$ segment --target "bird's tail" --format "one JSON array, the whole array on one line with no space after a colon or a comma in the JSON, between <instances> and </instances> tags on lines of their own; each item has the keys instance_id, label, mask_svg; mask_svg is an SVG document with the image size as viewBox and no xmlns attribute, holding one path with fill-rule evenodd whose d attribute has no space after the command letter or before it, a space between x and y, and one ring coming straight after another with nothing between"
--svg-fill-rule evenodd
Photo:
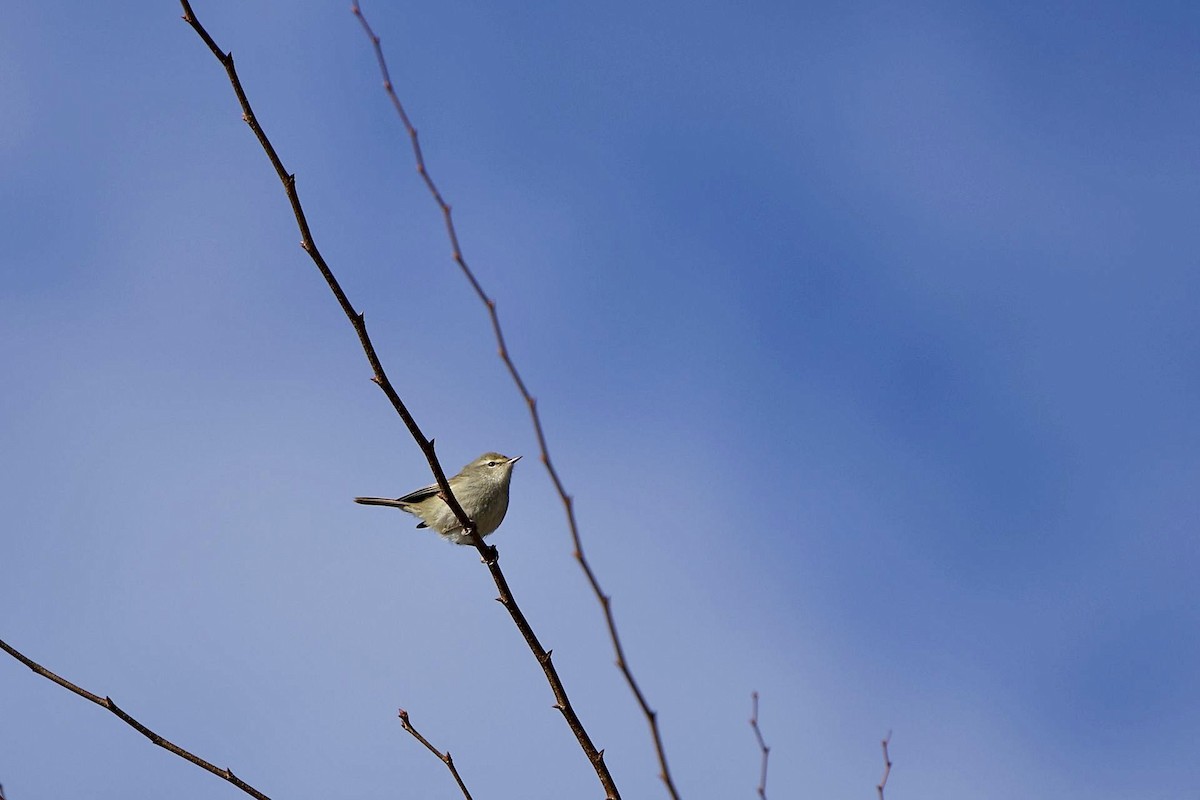
<instances>
[{"instance_id":1,"label":"bird's tail","mask_svg":"<svg viewBox=\"0 0 1200 800\"><path fill-rule=\"evenodd\" d=\"M355 502L360 504L393 507L404 509L408 504L396 499L377 497L356 497Z\"/></svg>"}]
</instances>

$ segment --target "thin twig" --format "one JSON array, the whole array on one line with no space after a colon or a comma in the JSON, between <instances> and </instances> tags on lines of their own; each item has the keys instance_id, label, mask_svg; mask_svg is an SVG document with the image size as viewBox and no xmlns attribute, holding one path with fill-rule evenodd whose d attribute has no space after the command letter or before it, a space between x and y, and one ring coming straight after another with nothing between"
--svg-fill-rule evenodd
<instances>
[{"instance_id":1,"label":"thin twig","mask_svg":"<svg viewBox=\"0 0 1200 800\"><path fill-rule=\"evenodd\" d=\"M271 800L268 796L248 784L233 774L231 770L220 768L168 740L151 730L119 707L108 697L102 697L86 690L52 672L0 640L0 648L38 674L82 697L108 710L155 744L229 782L247 794L260 800Z\"/></svg>"},{"instance_id":2,"label":"thin twig","mask_svg":"<svg viewBox=\"0 0 1200 800\"><path fill-rule=\"evenodd\" d=\"M456 781L466 800L472 800L471 795L456 768L449 750L444 753L440 751L412 726L410 720L408 712L404 709L399 709L399 716L403 728L445 764Z\"/></svg>"},{"instance_id":3,"label":"thin twig","mask_svg":"<svg viewBox=\"0 0 1200 800\"><path fill-rule=\"evenodd\" d=\"M881 780L877 787L878 796L879 800L884 800L884 791L892 767L892 763L889 756L889 744L892 733L890 730L887 735L881 742L883 759L885 767Z\"/></svg>"},{"instance_id":4,"label":"thin twig","mask_svg":"<svg viewBox=\"0 0 1200 800\"><path fill-rule=\"evenodd\" d=\"M446 201L427 170L417 132L395 90L378 37L368 23L358 3L354 1L352 10L372 43L387 94L409 136L417 171L441 211L454 260L478 297L487 309L500 357L528 408L538 444L540 457L564 506L568 525L574 548L573 553L602 609L618 667L648 722L660 768L660 776L673 800L680 800L668 767L665 751L657 720L657 712L652 709L629 667L617 629L611 606L611 596L604 593L592 568L586 558L574 511L573 498L569 495L552 462L535 398L530 393L510 355L496 309L496 301L486 293L465 259L453 220L451 207Z\"/></svg>"},{"instance_id":5,"label":"thin twig","mask_svg":"<svg viewBox=\"0 0 1200 800\"><path fill-rule=\"evenodd\" d=\"M314 243L296 188L295 175L287 172L275 150L256 118L236 72L232 54L223 52L195 16L188 0L180 0L184 13L184 19L196 32L223 66L243 112L243 119L251 128L282 183L301 234L301 245L314 262L354 329L373 372L372 379L385 394L424 454L439 487L440 495L453 512L489 570L499 592L497 600L504 605L545 674L556 700L554 707L561 712L597 775L609 800L619 800L620 794L603 759L604 753L596 748L573 708L552 660L552 653L543 647L515 600L498 563L499 555L496 548L485 544L475 533L475 526L454 496L437 457L433 440L426 438L387 377L366 329L364 316L355 310Z\"/></svg>"},{"instance_id":6,"label":"thin twig","mask_svg":"<svg viewBox=\"0 0 1200 800\"><path fill-rule=\"evenodd\" d=\"M752 695L752 714L750 722L761 750L762 757L761 762L760 779L757 792L761 800L766 800L766 791L765 793L767 775L769 748L764 741L758 721L759 696L756 690Z\"/></svg>"}]
</instances>

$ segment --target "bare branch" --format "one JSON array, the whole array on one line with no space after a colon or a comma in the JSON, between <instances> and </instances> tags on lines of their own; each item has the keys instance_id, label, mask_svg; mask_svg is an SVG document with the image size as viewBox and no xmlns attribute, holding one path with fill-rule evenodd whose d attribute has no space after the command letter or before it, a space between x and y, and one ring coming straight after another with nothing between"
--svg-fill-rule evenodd
<instances>
[{"instance_id":1,"label":"bare branch","mask_svg":"<svg viewBox=\"0 0 1200 800\"><path fill-rule=\"evenodd\" d=\"M756 690L752 695L752 714L750 722L761 750L762 757L761 762L760 780L757 788L757 792L761 800L766 800L766 794L765 790L766 784L769 751L761 732L758 721L758 704L759 696Z\"/></svg>"},{"instance_id":2,"label":"bare branch","mask_svg":"<svg viewBox=\"0 0 1200 800\"><path fill-rule=\"evenodd\" d=\"M415 738L447 766L463 794L466 800L472 800L470 793L458 772L449 751L442 753L411 725L408 713L405 709L399 709L399 716L403 728Z\"/></svg>"},{"instance_id":3,"label":"bare branch","mask_svg":"<svg viewBox=\"0 0 1200 800\"><path fill-rule=\"evenodd\" d=\"M884 791L892 767L892 763L889 756L889 744L892 733L890 730L881 743L883 759L885 767L881 780L877 787L878 796L879 800L884 800Z\"/></svg>"},{"instance_id":4,"label":"bare branch","mask_svg":"<svg viewBox=\"0 0 1200 800\"><path fill-rule=\"evenodd\" d=\"M297 192L295 175L288 172L255 116L237 74L232 54L223 52L196 18L188 0L180 0L184 10L184 19L197 33L224 67L243 112L243 119L251 128L283 184L301 235L301 247L308 253L354 328L373 372L373 381L383 390L425 455L444 499L470 536L485 559L494 558L494 548L488 548L474 533L474 526L454 496L436 455L433 441L426 438L389 381L367 332L363 315L356 311L315 244Z\"/></svg>"},{"instance_id":5,"label":"bare branch","mask_svg":"<svg viewBox=\"0 0 1200 800\"><path fill-rule=\"evenodd\" d=\"M611 597L604 593L585 555L571 499L552 462L535 398L531 395L510 355L496 309L496 301L485 292L464 257L452 216L452 211L426 168L418 134L394 88L380 42L355 0L352 10L372 44L387 94L409 136L417 171L441 211L452 251L451 256L488 312L500 357L528 408L539 447L540 458L550 477L564 507L574 548L573 553L602 609L618 667L649 724L660 768L660 776L673 800L680 799L669 770L656 712L652 709L629 667L617 629L611 606Z\"/></svg>"},{"instance_id":6,"label":"bare branch","mask_svg":"<svg viewBox=\"0 0 1200 800\"><path fill-rule=\"evenodd\" d=\"M551 659L551 653L543 648L515 600L498 563L497 548L485 544L475 532L475 526L455 498L436 455L433 440L426 438L387 377L367 332L363 315L354 309L314 242L297 192L295 174L288 173L255 116L236 72L232 54L223 52L197 19L188 0L180 0L184 13L184 19L196 32L223 66L243 112L243 118L251 128L279 177L292 208L301 236L301 245L312 259L353 327L374 374L372 379L387 396L425 456L434 475L442 497L454 513L480 554L499 591L498 600L504 605L544 672L556 699L555 707L560 710L596 773L609 800L619 800L619 792L603 759L603 752L595 747L573 708Z\"/></svg>"},{"instance_id":7,"label":"bare branch","mask_svg":"<svg viewBox=\"0 0 1200 800\"><path fill-rule=\"evenodd\" d=\"M229 782L247 794L260 800L271 800L268 796L259 791L236 776L227 768L220 768L168 740L151 730L119 707L108 697L102 697L86 690L63 678L25 656L0 639L0 648L38 674L82 697L106 709L147 738L153 743L219 777Z\"/></svg>"}]
</instances>

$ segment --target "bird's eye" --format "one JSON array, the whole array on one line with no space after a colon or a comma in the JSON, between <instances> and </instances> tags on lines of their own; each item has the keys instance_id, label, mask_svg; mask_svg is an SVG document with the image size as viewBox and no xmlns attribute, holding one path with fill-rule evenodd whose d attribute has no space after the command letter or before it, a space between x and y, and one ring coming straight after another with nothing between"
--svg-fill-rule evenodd
<instances>
[{"instance_id":1,"label":"bird's eye","mask_svg":"<svg viewBox=\"0 0 1200 800\"><path fill-rule=\"evenodd\" d=\"M487 461L487 466L492 467L496 466L498 462L493 461L489 461L488 463Z\"/></svg>"}]
</instances>

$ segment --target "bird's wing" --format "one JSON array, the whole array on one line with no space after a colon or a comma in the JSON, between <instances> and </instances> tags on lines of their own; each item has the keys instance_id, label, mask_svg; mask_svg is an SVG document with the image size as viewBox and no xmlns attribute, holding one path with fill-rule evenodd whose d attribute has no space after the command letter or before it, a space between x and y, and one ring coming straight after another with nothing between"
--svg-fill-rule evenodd
<instances>
[{"instance_id":1,"label":"bird's wing","mask_svg":"<svg viewBox=\"0 0 1200 800\"><path fill-rule=\"evenodd\" d=\"M440 488L435 484L433 484L414 491L397 499L399 502L408 503L416 503L438 494Z\"/></svg>"}]
</instances>

